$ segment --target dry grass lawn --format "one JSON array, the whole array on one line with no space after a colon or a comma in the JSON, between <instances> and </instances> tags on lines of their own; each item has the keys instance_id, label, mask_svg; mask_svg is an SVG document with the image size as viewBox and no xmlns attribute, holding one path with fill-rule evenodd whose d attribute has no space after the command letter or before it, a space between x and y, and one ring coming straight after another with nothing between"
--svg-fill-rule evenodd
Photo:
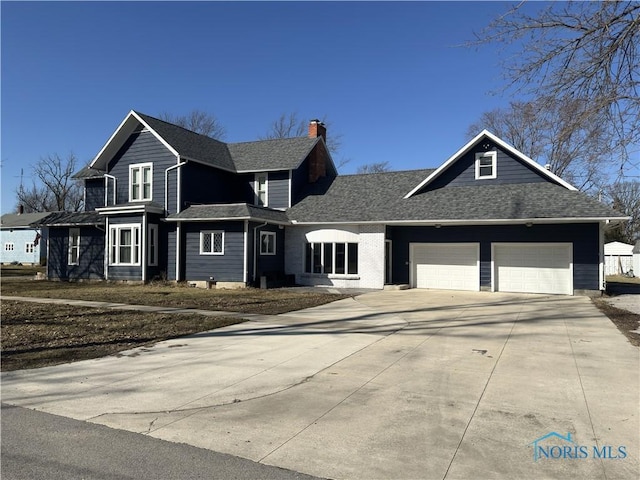
<instances>
[{"instance_id":1,"label":"dry grass lawn","mask_svg":"<svg viewBox=\"0 0 640 480\"><path fill-rule=\"evenodd\" d=\"M3 296L22 296L100 301L138 305L158 306L262 314L279 314L332 302L348 296L331 294L320 291L311 293L302 292L291 289L243 289L231 290L215 289L209 290L192 288L183 284L163 283L140 285L131 285L119 283L97 282L82 282L78 283L24 280L3 278L1 288Z\"/></svg>"}]
</instances>

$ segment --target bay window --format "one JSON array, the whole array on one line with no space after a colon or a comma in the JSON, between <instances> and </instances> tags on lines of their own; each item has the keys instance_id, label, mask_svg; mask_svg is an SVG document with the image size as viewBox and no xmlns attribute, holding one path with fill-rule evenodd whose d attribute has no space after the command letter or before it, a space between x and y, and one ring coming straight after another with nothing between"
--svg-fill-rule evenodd
<instances>
[{"instance_id":1,"label":"bay window","mask_svg":"<svg viewBox=\"0 0 640 480\"><path fill-rule=\"evenodd\" d=\"M124 224L122 225L114 225L110 227L109 244L110 250L109 265L140 265L140 224Z\"/></svg>"},{"instance_id":2,"label":"bay window","mask_svg":"<svg viewBox=\"0 0 640 480\"><path fill-rule=\"evenodd\" d=\"M306 243L305 248L305 273L347 275L348 274L358 274L358 243L313 242L315 243Z\"/></svg>"}]
</instances>

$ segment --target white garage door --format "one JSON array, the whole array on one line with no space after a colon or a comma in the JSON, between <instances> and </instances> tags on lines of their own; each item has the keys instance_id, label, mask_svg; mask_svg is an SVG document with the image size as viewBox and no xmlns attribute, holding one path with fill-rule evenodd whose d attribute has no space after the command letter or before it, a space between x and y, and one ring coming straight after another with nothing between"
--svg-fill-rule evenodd
<instances>
[{"instance_id":1,"label":"white garage door","mask_svg":"<svg viewBox=\"0 0 640 480\"><path fill-rule=\"evenodd\" d=\"M494 286L496 291L513 292L561 294L573 295L572 250L572 243L555 243L553 244L493 244L494 278Z\"/></svg>"},{"instance_id":2,"label":"white garage door","mask_svg":"<svg viewBox=\"0 0 640 480\"><path fill-rule=\"evenodd\" d=\"M479 291L479 243L465 243L463 244L411 244L412 286L420 288L467 290Z\"/></svg>"}]
</instances>

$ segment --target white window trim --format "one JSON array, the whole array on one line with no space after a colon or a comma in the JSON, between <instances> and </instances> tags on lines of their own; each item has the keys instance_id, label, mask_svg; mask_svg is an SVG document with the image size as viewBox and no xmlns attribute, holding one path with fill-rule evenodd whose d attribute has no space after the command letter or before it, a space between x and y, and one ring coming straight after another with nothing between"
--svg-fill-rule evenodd
<instances>
[{"instance_id":1,"label":"white window trim","mask_svg":"<svg viewBox=\"0 0 640 480\"><path fill-rule=\"evenodd\" d=\"M147 248L148 266L158 266L158 260L158 224L148 224ZM152 238L154 242L154 251L152 252L151 248L152 244Z\"/></svg>"},{"instance_id":2,"label":"white window trim","mask_svg":"<svg viewBox=\"0 0 640 480\"><path fill-rule=\"evenodd\" d=\"M34 242L26 242L25 245L25 253L27 254L31 254L35 253L35 247Z\"/></svg>"},{"instance_id":3,"label":"white window trim","mask_svg":"<svg viewBox=\"0 0 640 480\"><path fill-rule=\"evenodd\" d=\"M141 239L140 234L141 228L141 224L113 224L109 226L109 239L108 243L109 251L109 266L141 266ZM132 259L137 257L137 262L120 262L120 245L119 241L120 237L120 230L124 230L129 228L132 232L131 241L131 257ZM113 243L114 236L113 232L115 232L115 236L116 244ZM137 255L134 255L134 250L137 250ZM138 238L138 242L136 245L136 236ZM114 253L114 247L115 249L115 256Z\"/></svg>"},{"instance_id":4,"label":"white window trim","mask_svg":"<svg viewBox=\"0 0 640 480\"><path fill-rule=\"evenodd\" d=\"M151 201L153 197L153 163L148 162L146 163L133 164L129 165L129 202L140 202ZM135 199L132 197L133 191L133 170L139 170L140 174L139 176L140 180L140 192L141 198ZM148 167L150 168L150 182L149 197L147 198L143 197L144 193L144 179L143 170Z\"/></svg>"},{"instance_id":5,"label":"white window trim","mask_svg":"<svg viewBox=\"0 0 640 480\"><path fill-rule=\"evenodd\" d=\"M68 247L68 260L67 265L79 265L80 247L81 240L80 237L80 228L69 228ZM72 261L72 254L73 250L76 250L76 262ZM72 244L72 240L77 232L77 244L75 245Z\"/></svg>"},{"instance_id":6,"label":"white window trim","mask_svg":"<svg viewBox=\"0 0 640 480\"><path fill-rule=\"evenodd\" d=\"M224 255L225 245L225 232L222 230L205 230L200 232L199 250L200 255ZM212 236L211 241L211 248L213 249L214 244L213 237L216 234L221 234L221 238L222 252L207 252L203 251L203 239L206 234Z\"/></svg>"},{"instance_id":7,"label":"white window trim","mask_svg":"<svg viewBox=\"0 0 640 480\"><path fill-rule=\"evenodd\" d=\"M277 236L275 232L263 231L264 232L260 232L260 255L267 256L275 256L277 251L277 246L276 244ZM269 236L273 237L273 243L272 241L273 248L273 252L267 252L263 251L263 236Z\"/></svg>"},{"instance_id":8,"label":"white window trim","mask_svg":"<svg viewBox=\"0 0 640 480\"><path fill-rule=\"evenodd\" d=\"M6 242L4 245L4 251L13 251L15 250L15 246L13 242Z\"/></svg>"},{"instance_id":9,"label":"white window trim","mask_svg":"<svg viewBox=\"0 0 640 480\"><path fill-rule=\"evenodd\" d=\"M269 188L269 176L267 171L262 173L256 173L254 177L254 185L255 205L267 207L269 202L269 196L268 192ZM265 199L264 204L260 205L258 188L259 184L258 178L264 175L265 181Z\"/></svg>"},{"instance_id":10,"label":"white window trim","mask_svg":"<svg viewBox=\"0 0 640 480\"><path fill-rule=\"evenodd\" d=\"M493 179L497 178L497 151L488 151L486 152L479 152L475 154L475 179ZM492 171L491 175L480 175L480 164L481 160L488 157L491 158L491 167ZM485 164L484 168L488 167Z\"/></svg>"}]
</instances>

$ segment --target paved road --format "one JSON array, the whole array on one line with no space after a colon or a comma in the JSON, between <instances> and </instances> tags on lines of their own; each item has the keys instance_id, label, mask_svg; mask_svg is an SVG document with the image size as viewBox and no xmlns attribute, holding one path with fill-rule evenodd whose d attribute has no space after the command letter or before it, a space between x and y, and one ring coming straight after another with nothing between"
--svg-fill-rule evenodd
<instances>
[{"instance_id":1,"label":"paved road","mask_svg":"<svg viewBox=\"0 0 640 480\"><path fill-rule=\"evenodd\" d=\"M147 479L256 479L311 480L316 478L288 470L261 464L248 460L187 445L168 442L143 435L22 408L2 404L1 417L2 434L1 443L1 468L3 480L57 480L82 479L86 480Z\"/></svg>"}]
</instances>

